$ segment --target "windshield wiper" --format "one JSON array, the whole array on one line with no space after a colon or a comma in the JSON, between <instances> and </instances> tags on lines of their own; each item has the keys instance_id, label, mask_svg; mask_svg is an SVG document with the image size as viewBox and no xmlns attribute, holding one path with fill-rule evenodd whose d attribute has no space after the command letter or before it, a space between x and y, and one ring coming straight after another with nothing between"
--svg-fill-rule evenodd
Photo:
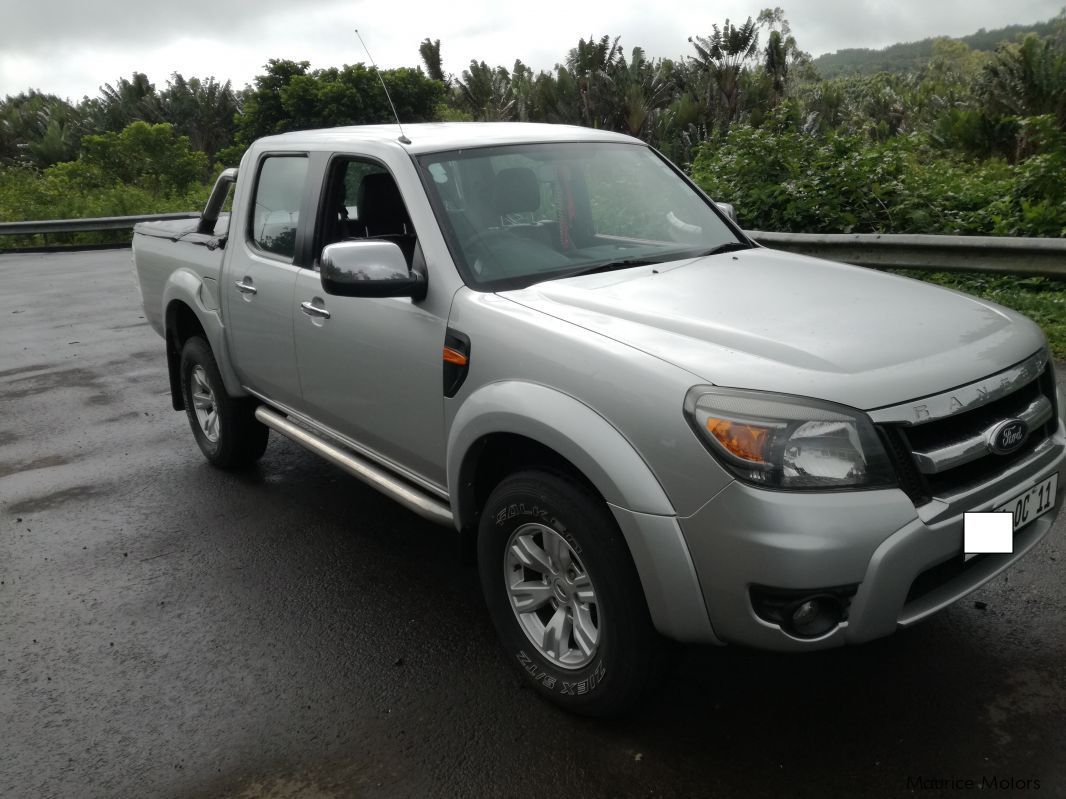
<instances>
[{"instance_id":1,"label":"windshield wiper","mask_svg":"<svg viewBox=\"0 0 1066 799\"><path fill-rule=\"evenodd\" d=\"M558 278L567 278L572 277L612 271L633 267L652 265L661 262L657 260L641 259L634 258L632 259L624 259L596 265L583 268L558 275Z\"/></svg>"},{"instance_id":2,"label":"windshield wiper","mask_svg":"<svg viewBox=\"0 0 1066 799\"><path fill-rule=\"evenodd\" d=\"M749 249L754 246L746 242L737 241L724 243L704 252L699 253L696 257L705 257L723 253Z\"/></svg>"}]
</instances>

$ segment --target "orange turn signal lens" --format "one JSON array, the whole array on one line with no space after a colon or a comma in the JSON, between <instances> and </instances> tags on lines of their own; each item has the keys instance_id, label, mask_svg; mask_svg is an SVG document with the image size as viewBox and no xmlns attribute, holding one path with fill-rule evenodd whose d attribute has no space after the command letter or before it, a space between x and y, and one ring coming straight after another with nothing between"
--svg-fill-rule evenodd
<instances>
[{"instance_id":1,"label":"orange turn signal lens","mask_svg":"<svg viewBox=\"0 0 1066 799\"><path fill-rule=\"evenodd\" d=\"M445 346L443 349L443 358L444 362L461 366L466 366L468 363L468 357L464 354L450 347Z\"/></svg>"},{"instance_id":2,"label":"orange turn signal lens","mask_svg":"<svg viewBox=\"0 0 1066 799\"><path fill-rule=\"evenodd\" d=\"M770 428L736 422L711 417L706 421L706 428L710 433L727 452L741 459L756 463L767 463L766 450L770 440Z\"/></svg>"}]
</instances>

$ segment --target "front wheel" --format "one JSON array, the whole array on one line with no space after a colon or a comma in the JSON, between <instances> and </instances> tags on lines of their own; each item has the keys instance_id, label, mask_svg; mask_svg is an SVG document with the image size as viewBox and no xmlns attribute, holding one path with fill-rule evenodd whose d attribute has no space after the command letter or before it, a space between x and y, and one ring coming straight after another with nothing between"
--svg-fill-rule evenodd
<instances>
[{"instance_id":1,"label":"front wheel","mask_svg":"<svg viewBox=\"0 0 1066 799\"><path fill-rule=\"evenodd\" d=\"M603 500L582 484L545 471L527 471L505 478L490 495L480 521L478 536L478 557L481 582L488 608L510 661L541 696L570 711L592 716L613 716L625 712L638 701L650 680L658 639L652 625L636 570L624 541Z\"/></svg>"},{"instance_id":2,"label":"front wheel","mask_svg":"<svg viewBox=\"0 0 1066 799\"><path fill-rule=\"evenodd\" d=\"M213 465L227 469L245 466L259 459L264 452L268 441L269 429L254 418L255 406L251 400L231 397L227 393L215 359L208 343L201 337L190 337L182 348L180 367L181 387L186 411L193 434L203 454Z\"/></svg>"}]
</instances>

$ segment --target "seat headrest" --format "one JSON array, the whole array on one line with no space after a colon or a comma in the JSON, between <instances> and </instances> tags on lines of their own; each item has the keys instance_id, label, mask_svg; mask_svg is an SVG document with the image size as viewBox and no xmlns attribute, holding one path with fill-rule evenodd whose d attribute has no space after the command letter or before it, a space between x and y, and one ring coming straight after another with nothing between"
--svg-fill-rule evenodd
<instances>
[{"instance_id":1,"label":"seat headrest","mask_svg":"<svg viewBox=\"0 0 1066 799\"><path fill-rule=\"evenodd\" d=\"M371 230L371 235L387 233L403 233L405 224L409 232L412 227L411 222L397 185L390 174L382 172L368 174L363 177L360 183L357 195L359 222Z\"/></svg>"},{"instance_id":2,"label":"seat headrest","mask_svg":"<svg viewBox=\"0 0 1066 799\"><path fill-rule=\"evenodd\" d=\"M537 211L541 203L539 183L535 173L529 168L514 167L501 170L495 177L493 188L494 211L502 216L513 213Z\"/></svg>"}]
</instances>

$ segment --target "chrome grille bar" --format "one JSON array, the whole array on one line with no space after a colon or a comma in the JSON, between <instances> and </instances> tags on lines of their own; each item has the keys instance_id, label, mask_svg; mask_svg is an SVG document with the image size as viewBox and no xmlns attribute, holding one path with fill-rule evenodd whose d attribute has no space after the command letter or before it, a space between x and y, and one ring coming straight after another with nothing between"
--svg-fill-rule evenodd
<instances>
[{"instance_id":1,"label":"chrome grille bar","mask_svg":"<svg viewBox=\"0 0 1066 799\"><path fill-rule=\"evenodd\" d=\"M991 433L1001 423L997 421L981 432L969 437L935 448L913 451L913 456L920 471L925 474L936 474L968 463L992 453L989 445ZM1026 422L1031 434L1034 430L1051 418L1053 411L1052 402L1043 394L1015 416Z\"/></svg>"}]
</instances>

